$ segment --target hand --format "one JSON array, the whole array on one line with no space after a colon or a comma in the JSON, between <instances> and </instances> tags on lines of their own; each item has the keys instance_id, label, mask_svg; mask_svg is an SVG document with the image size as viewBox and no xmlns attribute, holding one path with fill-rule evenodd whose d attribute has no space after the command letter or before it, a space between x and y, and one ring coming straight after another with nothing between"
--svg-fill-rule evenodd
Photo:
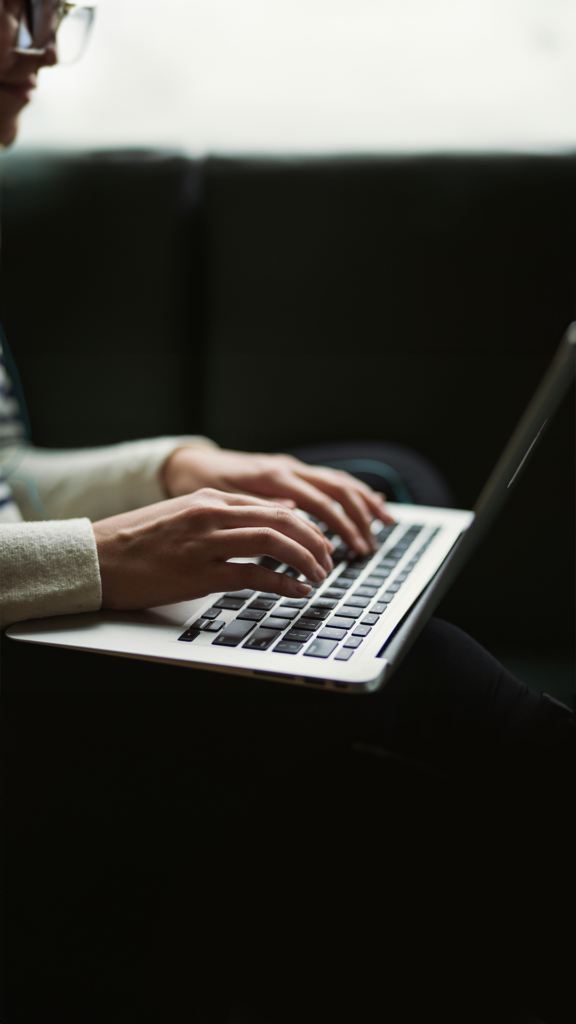
<instances>
[{"instance_id":1,"label":"hand","mask_svg":"<svg viewBox=\"0 0 576 1024\"><path fill-rule=\"evenodd\" d=\"M388 524L394 521L386 512L384 497L348 473L316 466L310 466L291 456L256 454L204 448L184 447L175 451L164 464L163 481L168 494L175 496L193 492L198 488L209 486L223 491L263 496L299 508L313 515L323 522L354 551L365 554L377 547L370 526L375 517Z\"/></svg>"},{"instance_id":2,"label":"hand","mask_svg":"<svg viewBox=\"0 0 576 1024\"><path fill-rule=\"evenodd\" d=\"M287 575L275 573L254 563L230 563L229 558L268 555L295 568L313 582L321 582L333 568L330 552L333 548L317 527L293 510L266 500L201 488L192 495L169 500L93 523L100 565L104 608L140 609L199 598L210 594L247 588L276 593L288 597L305 597L311 588Z\"/></svg>"}]
</instances>

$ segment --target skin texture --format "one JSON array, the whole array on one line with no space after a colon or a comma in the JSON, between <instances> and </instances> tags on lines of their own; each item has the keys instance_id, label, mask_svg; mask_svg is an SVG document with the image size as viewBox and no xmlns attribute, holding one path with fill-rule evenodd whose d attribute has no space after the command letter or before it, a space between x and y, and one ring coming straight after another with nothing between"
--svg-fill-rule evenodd
<instances>
[{"instance_id":1,"label":"skin texture","mask_svg":"<svg viewBox=\"0 0 576 1024\"><path fill-rule=\"evenodd\" d=\"M231 563L226 559L266 554L291 565L313 582L321 582L332 568L331 547L319 529L292 510L257 498L223 493L205 487L192 495L173 499L95 523L93 527L97 543L102 577L104 606L112 608L142 608L200 597L215 592L248 588L280 593L285 596L305 596L311 587L252 563Z\"/></svg>"},{"instance_id":2,"label":"skin texture","mask_svg":"<svg viewBox=\"0 0 576 1024\"><path fill-rule=\"evenodd\" d=\"M393 519L386 513L384 498L360 481L344 472L308 465L291 456L281 455L252 454L225 450L182 448L173 453L165 465L163 479L168 495L177 496L207 486L238 493L257 495L271 499L288 499L325 523L357 552L365 554L375 547L370 527L374 517L388 523Z\"/></svg>"},{"instance_id":3,"label":"skin texture","mask_svg":"<svg viewBox=\"0 0 576 1024\"><path fill-rule=\"evenodd\" d=\"M30 100L37 83L38 72L42 67L56 65L57 59L54 39L49 42L42 54L15 53L13 48L16 42L21 4L16 0L0 0L0 146L3 148L11 144L16 138L20 113Z\"/></svg>"},{"instance_id":4,"label":"skin texture","mask_svg":"<svg viewBox=\"0 0 576 1024\"><path fill-rule=\"evenodd\" d=\"M295 510L299 508L320 518L356 552L365 554L375 546L369 525L374 518L390 523L382 497L347 473L309 466L292 457L185 447L176 450L162 467L162 481L169 500L93 524L100 567L104 608L137 609L199 598L217 592L248 588L294 597L308 594L310 587L252 563L228 562L232 558L252 558L264 554L291 565L312 582L320 582L332 568L330 542ZM50 38L41 54L15 53L21 0L0 0L0 147L11 145L17 135L19 113L29 103L40 68L57 64L56 41Z\"/></svg>"}]
</instances>

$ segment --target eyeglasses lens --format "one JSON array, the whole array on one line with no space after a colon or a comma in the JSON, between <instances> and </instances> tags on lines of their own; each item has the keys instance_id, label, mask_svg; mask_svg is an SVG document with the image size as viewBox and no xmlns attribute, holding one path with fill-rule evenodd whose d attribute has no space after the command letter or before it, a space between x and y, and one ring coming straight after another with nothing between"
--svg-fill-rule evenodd
<instances>
[{"instance_id":1,"label":"eyeglasses lens","mask_svg":"<svg viewBox=\"0 0 576 1024\"><path fill-rule=\"evenodd\" d=\"M59 63L68 64L78 59L85 47L94 16L94 8L78 6L61 2L61 0L23 0L21 6L22 12L19 24L17 48L24 51L44 49L56 40Z\"/></svg>"}]
</instances>

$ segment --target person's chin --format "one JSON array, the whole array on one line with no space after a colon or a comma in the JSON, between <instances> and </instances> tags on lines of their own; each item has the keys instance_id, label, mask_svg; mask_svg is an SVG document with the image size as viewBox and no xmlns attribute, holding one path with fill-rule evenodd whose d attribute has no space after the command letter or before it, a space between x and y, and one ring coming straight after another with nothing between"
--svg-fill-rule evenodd
<instances>
[{"instance_id":1,"label":"person's chin","mask_svg":"<svg viewBox=\"0 0 576 1024\"><path fill-rule=\"evenodd\" d=\"M11 145L16 139L18 131L18 118L16 115L11 118L0 118L0 147L5 148Z\"/></svg>"}]
</instances>

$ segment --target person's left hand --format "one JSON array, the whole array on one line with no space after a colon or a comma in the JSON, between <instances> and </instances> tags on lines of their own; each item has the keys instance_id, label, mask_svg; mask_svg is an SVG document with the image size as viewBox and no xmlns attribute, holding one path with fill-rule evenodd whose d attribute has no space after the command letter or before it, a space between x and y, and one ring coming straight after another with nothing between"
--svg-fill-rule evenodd
<instances>
[{"instance_id":1,"label":"person's left hand","mask_svg":"<svg viewBox=\"0 0 576 1024\"><path fill-rule=\"evenodd\" d=\"M354 551L365 554L375 549L376 545L370 523L376 518L390 525L394 520L386 511L384 497L359 480L345 472L306 464L291 456L283 455L254 454L224 450L189 447L183 447L174 451L164 464L162 478L165 489L170 498L192 493L201 488L208 487L227 492L247 494L281 501L291 508L297 507L315 516L335 533Z\"/></svg>"}]
</instances>

